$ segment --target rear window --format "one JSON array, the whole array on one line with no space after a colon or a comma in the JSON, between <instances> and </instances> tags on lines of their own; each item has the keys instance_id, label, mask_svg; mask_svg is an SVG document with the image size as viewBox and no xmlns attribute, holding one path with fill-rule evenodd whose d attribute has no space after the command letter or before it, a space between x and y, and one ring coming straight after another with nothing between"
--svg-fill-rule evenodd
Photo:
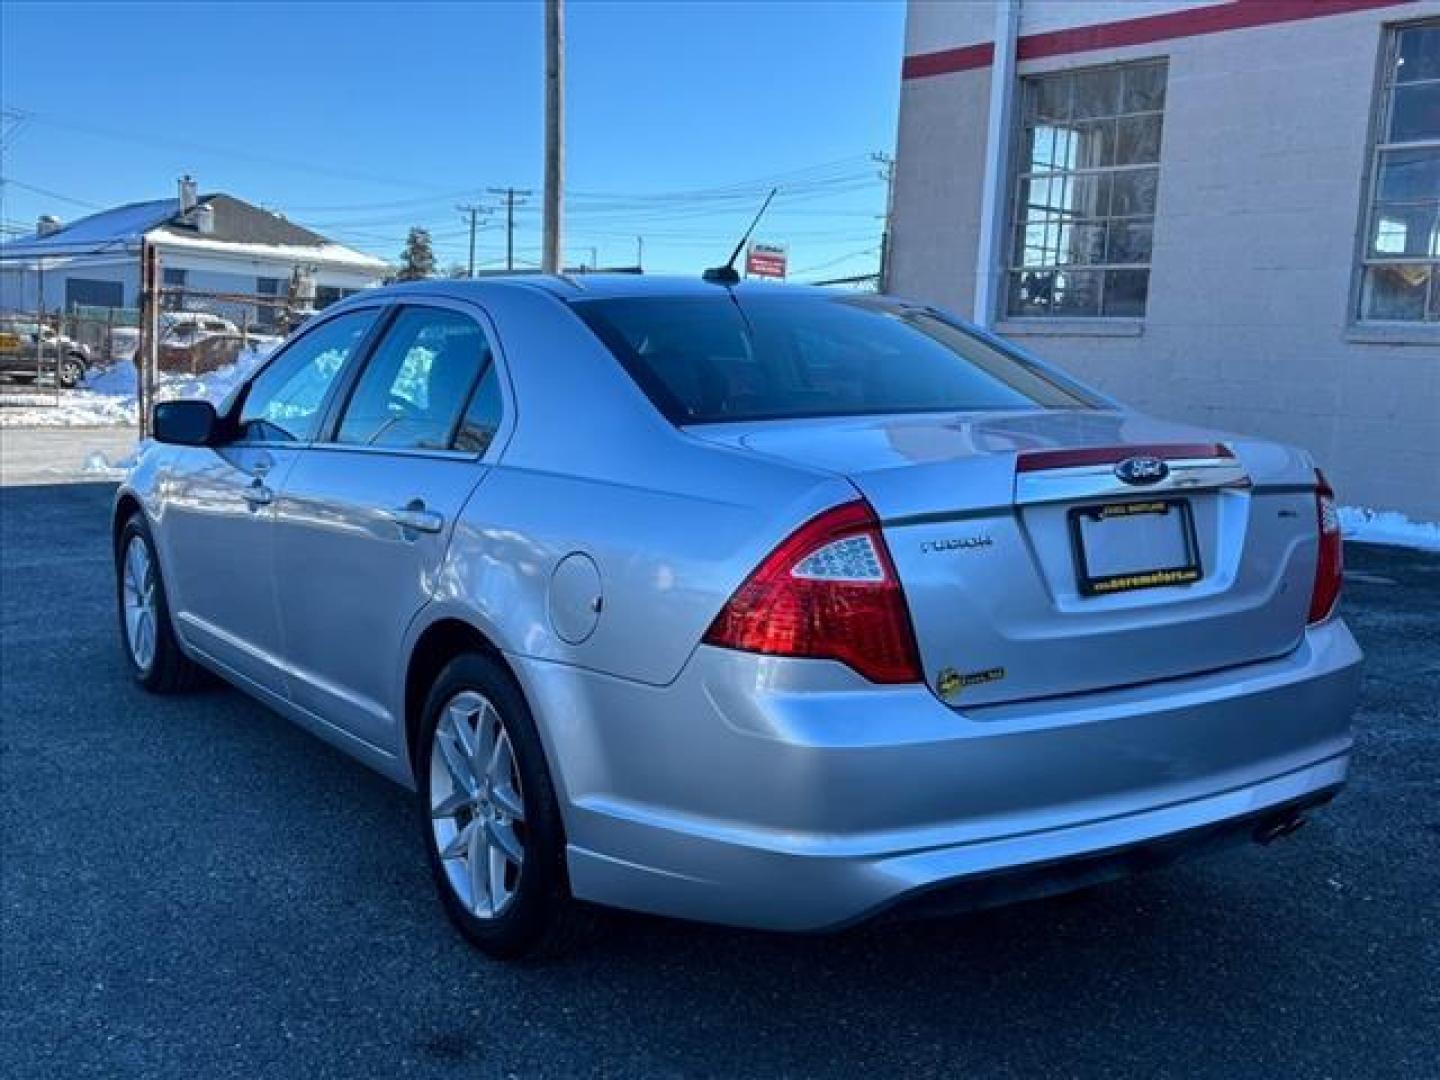
<instances>
[{"instance_id":1,"label":"rear window","mask_svg":"<svg viewBox=\"0 0 1440 1080\"><path fill-rule=\"evenodd\" d=\"M782 297L735 297L727 292L712 297L629 298L576 301L573 306L665 416L678 424L895 413L1095 407L1093 401L1034 366L930 312L852 298Z\"/></svg>"}]
</instances>

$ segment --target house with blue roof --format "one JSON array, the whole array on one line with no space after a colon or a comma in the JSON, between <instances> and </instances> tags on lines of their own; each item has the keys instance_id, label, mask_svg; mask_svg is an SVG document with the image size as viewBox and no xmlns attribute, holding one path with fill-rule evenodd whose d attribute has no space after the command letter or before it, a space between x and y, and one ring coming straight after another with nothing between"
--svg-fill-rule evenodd
<instances>
[{"instance_id":1,"label":"house with blue roof","mask_svg":"<svg viewBox=\"0 0 1440 1080\"><path fill-rule=\"evenodd\" d=\"M303 227L274 212L224 193L198 194L195 182L187 176L178 181L177 197L117 206L67 224L48 214L39 220L35 233L0 245L0 313L71 311L75 308L136 308L140 304L142 243L149 243L158 252L163 288L230 297L286 297L298 272L314 285L314 306L321 307L355 291L381 283L389 271L388 264ZM262 303L216 300L193 305L263 326L275 321L279 308Z\"/></svg>"}]
</instances>

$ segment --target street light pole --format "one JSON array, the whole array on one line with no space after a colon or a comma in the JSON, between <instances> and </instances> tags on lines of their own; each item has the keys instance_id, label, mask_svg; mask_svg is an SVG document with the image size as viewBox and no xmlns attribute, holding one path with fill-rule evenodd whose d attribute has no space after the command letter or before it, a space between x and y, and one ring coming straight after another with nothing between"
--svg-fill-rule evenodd
<instances>
[{"instance_id":1,"label":"street light pole","mask_svg":"<svg viewBox=\"0 0 1440 1080\"><path fill-rule=\"evenodd\" d=\"M557 274L561 267L564 152L563 141L564 87L564 55L563 0L545 0L545 154L544 171L542 271Z\"/></svg>"}]
</instances>

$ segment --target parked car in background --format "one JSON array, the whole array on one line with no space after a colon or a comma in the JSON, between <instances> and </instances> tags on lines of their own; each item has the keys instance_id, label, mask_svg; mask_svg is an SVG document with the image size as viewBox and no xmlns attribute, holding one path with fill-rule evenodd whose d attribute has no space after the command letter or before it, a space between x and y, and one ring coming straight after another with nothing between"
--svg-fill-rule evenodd
<instances>
[{"instance_id":1,"label":"parked car in background","mask_svg":"<svg viewBox=\"0 0 1440 1080\"><path fill-rule=\"evenodd\" d=\"M180 343L170 339L162 339L158 356L159 370L167 372L187 372L193 374L205 373L233 363L247 344L247 339L239 333L215 332L205 334L185 343Z\"/></svg>"},{"instance_id":2,"label":"parked car in background","mask_svg":"<svg viewBox=\"0 0 1440 1080\"><path fill-rule=\"evenodd\" d=\"M160 317L159 363L161 370L206 371L230 363L244 347L269 348L283 340L281 335L248 328L243 330L230 318L203 312L165 312ZM113 361L135 361L141 335L139 327L116 327L110 333L109 357Z\"/></svg>"},{"instance_id":3,"label":"parked car in background","mask_svg":"<svg viewBox=\"0 0 1440 1080\"><path fill-rule=\"evenodd\" d=\"M901 904L941 910L1077 887L1221 843L1285 836L1346 782L1361 654L1340 617L1341 541L1334 493L1303 450L1144 417L991 335L923 304L812 289L597 275L414 283L357 295L316 316L222 402L164 401L114 506L113 531L120 638L134 679L154 693L182 690L207 668L420 795L419 824L445 911L474 943L504 957L556 940L584 901L720 923L791 931L839 927Z\"/></svg>"},{"instance_id":4,"label":"parked car in background","mask_svg":"<svg viewBox=\"0 0 1440 1080\"><path fill-rule=\"evenodd\" d=\"M165 312L160 317L160 339L162 345L186 346L211 335L240 335L240 329L234 322L225 317L204 312Z\"/></svg>"},{"instance_id":5,"label":"parked car in background","mask_svg":"<svg viewBox=\"0 0 1440 1080\"><path fill-rule=\"evenodd\" d=\"M27 382L55 380L63 388L74 388L84 381L91 364L90 347L74 340L39 322L23 320L0 320L0 375L15 381Z\"/></svg>"}]
</instances>

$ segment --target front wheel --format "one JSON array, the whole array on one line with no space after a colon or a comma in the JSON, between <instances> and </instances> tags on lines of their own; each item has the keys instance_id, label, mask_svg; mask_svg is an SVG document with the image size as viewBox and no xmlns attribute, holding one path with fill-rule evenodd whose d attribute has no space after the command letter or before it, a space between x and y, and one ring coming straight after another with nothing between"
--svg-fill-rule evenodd
<instances>
[{"instance_id":1,"label":"front wheel","mask_svg":"<svg viewBox=\"0 0 1440 1080\"><path fill-rule=\"evenodd\" d=\"M417 767L425 816L424 835L433 875L448 916L470 941L495 958L514 958L564 947L583 917L570 895L565 871L563 827L539 737L525 699L507 671L489 657L473 653L456 658L441 672L427 700Z\"/></svg>"},{"instance_id":2,"label":"front wheel","mask_svg":"<svg viewBox=\"0 0 1440 1080\"><path fill-rule=\"evenodd\" d=\"M175 638L158 561L148 528L143 517L137 512L124 525L116 545L117 601L121 637L127 664L135 680L152 693L167 694L189 690L203 682L203 671L182 652Z\"/></svg>"}]
</instances>

